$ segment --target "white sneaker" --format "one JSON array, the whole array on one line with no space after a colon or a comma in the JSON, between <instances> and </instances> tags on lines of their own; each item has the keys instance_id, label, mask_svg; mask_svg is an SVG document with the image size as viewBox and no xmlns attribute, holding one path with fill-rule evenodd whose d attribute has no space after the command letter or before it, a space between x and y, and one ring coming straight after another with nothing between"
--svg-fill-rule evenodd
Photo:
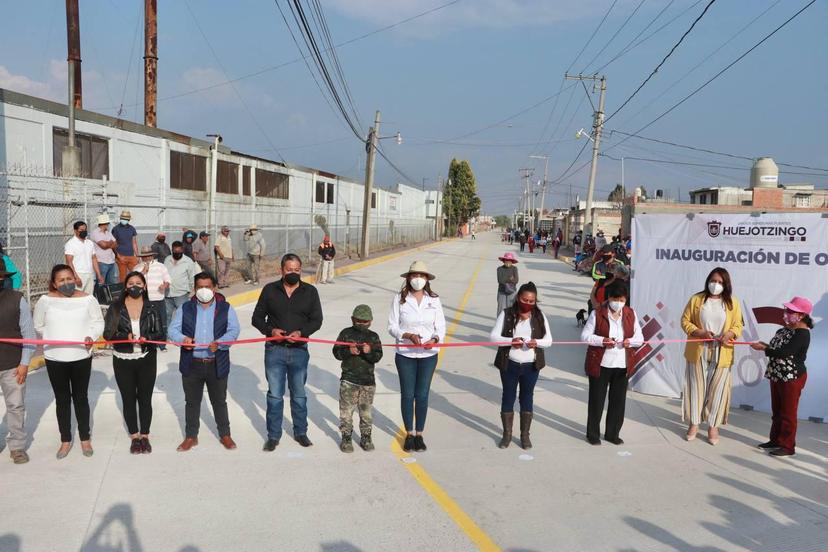
<instances>
[{"instance_id":1,"label":"white sneaker","mask_svg":"<svg viewBox=\"0 0 828 552\"><path fill-rule=\"evenodd\" d=\"M247 281L246 279L244 283L247 284L251 284L252 282L252 281L248 279Z\"/></svg>"}]
</instances>

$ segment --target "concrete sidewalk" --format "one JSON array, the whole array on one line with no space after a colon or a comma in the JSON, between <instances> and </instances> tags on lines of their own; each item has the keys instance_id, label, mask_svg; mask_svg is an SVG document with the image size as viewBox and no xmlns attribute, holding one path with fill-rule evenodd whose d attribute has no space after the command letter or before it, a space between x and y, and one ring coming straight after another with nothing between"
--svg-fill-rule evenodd
<instances>
[{"instance_id":1,"label":"concrete sidewalk","mask_svg":"<svg viewBox=\"0 0 828 552\"><path fill-rule=\"evenodd\" d=\"M109 357L95 359L90 387L95 455L85 459L77 446L66 460L55 461L58 440L52 392L44 369L30 374L27 395L31 463L19 467L0 461L0 485L7 504L0 515L0 551L259 551L510 550L517 551L584 550L825 550L828 531L828 425L801 423L795 458L772 458L754 447L767 438L769 414L734 410L717 448L702 440L684 443L679 401L630 393L623 435L627 445L591 447L584 440L587 396L582 347L551 348L535 394L534 450L498 449L500 385L492 348L446 349L434 379L426 434L429 452L405 456L394 443L399 425L399 384L390 348L377 367L375 452L345 455L338 451L338 365L327 346L312 345L308 381L309 435L316 445L305 450L290 439L287 407L286 435L274 454L263 453L265 388L262 345L234 347L229 385L230 420L238 451L225 451L218 442L208 400L204 399L200 446L187 454L174 451L182 437L184 400L175 350L160 354L155 396L151 455L131 456ZM425 260L438 279L432 285L443 301L452 341L484 341L494 323L497 257L506 248L495 234L481 234L476 241L452 240L342 275L334 285L320 286L326 322L316 337L333 338L347 324L354 304L365 302L375 309L374 329L388 342L386 321L392 298L402 282L400 275L416 257ZM573 314L584 304L591 283L560 261L519 253L521 281L535 281L555 339L572 340L579 337ZM249 323L253 304L237 306L244 338L258 336Z\"/></svg>"}]
</instances>

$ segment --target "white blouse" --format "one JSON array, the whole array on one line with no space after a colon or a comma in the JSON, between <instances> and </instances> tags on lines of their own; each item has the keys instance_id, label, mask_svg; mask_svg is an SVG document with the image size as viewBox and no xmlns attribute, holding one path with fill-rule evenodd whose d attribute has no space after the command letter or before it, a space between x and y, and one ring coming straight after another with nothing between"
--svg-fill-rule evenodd
<instances>
[{"instance_id":1,"label":"white blouse","mask_svg":"<svg viewBox=\"0 0 828 552\"><path fill-rule=\"evenodd\" d=\"M440 343L444 342L446 331L446 323L440 299L424 294L419 304L412 294L407 295L405 303L400 305L400 293L394 295L389 316L389 323L388 328L390 335L394 337L398 344L411 344L411 340L401 337L406 333L412 333L419 336L422 342L427 341L436 337ZM397 349L397 353L410 358L425 358L438 354L438 348L405 347Z\"/></svg>"},{"instance_id":2,"label":"white blouse","mask_svg":"<svg viewBox=\"0 0 828 552\"><path fill-rule=\"evenodd\" d=\"M626 350L623 345L624 338L623 321L623 315L616 320L610 313L609 320L609 337L616 341L616 346L609 348L605 348L600 367L626 369ZM597 311L593 310L588 319L582 331L581 340L592 346L603 347L604 337L595 334L596 316ZM630 348L637 348L642 346L644 342L642 330L636 314L634 314L634 333L629 342Z\"/></svg>"},{"instance_id":3,"label":"white blouse","mask_svg":"<svg viewBox=\"0 0 828 552\"><path fill-rule=\"evenodd\" d=\"M520 364L525 363L534 363L535 359L535 350L530 348L525 344L519 348L510 347L508 359ZM497 342L509 341L512 339L502 334L505 316L505 311L501 311L490 334L490 341ZM529 318L525 320L518 320L514 332L513 337L518 338L522 338L527 342L532 339L531 332L531 323ZM543 315L544 326L545 330L543 338L536 340L538 348L547 348L551 346L553 342L550 329L547 318Z\"/></svg>"},{"instance_id":4,"label":"white blouse","mask_svg":"<svg viewBox=\"0 0 828 552\"><path fill-rule=\"evenodd\" d=\"M724 302L721 298L715 298L709 297L703 304L700 310L700 319L704 329L711 332L717 337L722 334L726 320L727 313L726 312Z\"/></svg>"},{"instance_id":5,"label":"white blouse","mask_svg":"<svg viewBox=\"0 0 828 552\"><path fill-rule=\"evenodd\" d=\"M148 355L148 351L142 351L142 345L136 342L133 346L133 351L129 353L124 353L113 350L113 357L126 360L135 360L143 358ZM130 319L131 331L134 340L140 338L140 320Z\"/></svg>"},{"instance_id":6,"label":"white blouse","mask_svg":"<svg viewBox=\"0 0 828 552\"><path fill-rule=\"evenodd\" d=\"M90 295L75 297L56 297L46 295L39 297L34 310L34 329L46 340L84 341L87 336L97 341L104 329L104 322L99 304L95 298ZM71 362L91 357L91 350L82 345L44 345L44 355L47 360Z\"/></svg>"}]
</instances>

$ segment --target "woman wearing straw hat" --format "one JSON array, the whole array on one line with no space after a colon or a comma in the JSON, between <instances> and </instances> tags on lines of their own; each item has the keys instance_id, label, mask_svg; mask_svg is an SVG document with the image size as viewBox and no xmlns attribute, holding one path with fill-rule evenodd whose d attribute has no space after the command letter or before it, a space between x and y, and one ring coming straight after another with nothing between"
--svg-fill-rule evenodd
<instances>
[{"instance_id":1,"label":"woman wearing straw hat","mask_svg":"<svg viewBox=\"0 0 828 552\"><path fill-rule=\"evenodd\" d=\"M768 367L764 376L770 380L772 412L772 424L768 442L758 445L762 449L769 450L772 456L789 456L795 454L795 442L797 426L797 415L799 398L807 380L807 373L805 362L810 342L810 331L813 327L811 316L813 309L812 302L802 297L794 297L791 301L783 305L784 309L783 317L784 327L778 330L769 343L760 342L750 345L753 349L765 352L768 359Z\"/></svg>"},{"instance_id":2,"label":"woman wearing straw hat","mask_svg":"<svg viewBox=\"0 0 828 552\"><path fill-rule=\"evenodd\" d=\"M422 436L428 408L428 399L431 381L437 364L438 351L432 346L445 340L446 327L445 318L439 297L431 290L430 281L435 279L423 261L415 261L401 277L405 279L401 291L394 296L389 317L389 332L396 340L398 345L409 345L409 347L399 347L395 356L395 362L400 380L402 415L406 433L403 450L421 452L427 450Z\"/></svg>"},{"instance_id":3,"label":"woman wearing straw hat","mask_svg":"<svg viewBox=\"0 0 828 552\"><path fill-rule=\"evenodd\" d=\"M497 316L506 308L512 305L516 296L517 290L517 285L519 281L517 265L518 261L513 253L509 252L498 258L503 264L497 268L497 280L498 284L497 303Z\"/></svg>"}]
</instances>

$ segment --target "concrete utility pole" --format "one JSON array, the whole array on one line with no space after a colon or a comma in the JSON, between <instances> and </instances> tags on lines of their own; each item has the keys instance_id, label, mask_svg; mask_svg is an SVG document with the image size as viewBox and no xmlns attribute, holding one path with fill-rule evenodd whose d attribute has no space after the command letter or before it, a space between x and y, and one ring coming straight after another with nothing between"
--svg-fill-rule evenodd
<instances>
[{"instance_id":1,"label":"concrete utility pole","mask_svg":"<svg viewBox=\"0 0 828 552\"><path fill-rule=\"evenodd\" d=\"M523 216L524 229L526 229L529 224L530 198L529 178L533 175L534 169L532 168L522 168L518 170L523 173L522 178L524 178L525 185L524 194L525 198L524 207L524 218ZM528 228L532 233L535 229L531 228Z\"/></svg>"},{"instance_id":2,"label":"concrete utility pole","mask_svg":"<svg viewBox=\"0 0 828 552\"><path fill-rule=\"evenodd\" d=\"M80 45L79 24L79 13L78 0L66 0L67 44L68 80L68 145L62 153L62 175L68 177L78 177L81 169L80 150L76 145L75 132L75 109L82 109L82 91Z\"/></svg>"},{"instance_id":3,"label":"concrete utility pole","mask_svg":"<svg viewBox=\"0 0 828 552\"><path fill-rule=\"evenodd\" d=\"M375 157L379 136L379 128L381 117L381 112L377 110L375 116L374 126L369 131L366 141L366 151L367 155L365 183L364 188L364 197L361 246L360 251L360 257L365 260L370 253L369 240L369 218L371 207L372 190L373 186Z\"/></svg>"},{"instance_id":4,"label":"concrete utility pole","mask_svg":"<svg viewBox=\"0 0 828 552\"><path fill-rule=\"evenodd\" d=\"M157 64L158 60L157 37L157 0L145 0L145 53L144 57L145 65L144 81L145 87L144 110L144 125L151 127L157 127Z\"/></svg>"},{"instance_id":5,"label":"concrete utility pole","mask_svg":"<svg viewBox=\"0 0 828 552\"><path fill-rule=\"evenodd\" d=\"M529 158L540 159L545 159L545 165L543 182L541 190L541 202L539 214L539 218L543 216L545 200L545 196L548 180L548 166L549 156L531 155L530 154Z\"/></svg>"},{"instance_id":6,"label":"concrete utility pole","mask_svg":"<svg viewBox=\"0 0 828 552\"><path fill-rule=\"evenodd\" d=\"M565 74L565 79L570 80L592 80L595 87L595 81L600 81L600 92L598 109L594 112L593 133L593 149L589 182L586 201L586 206L584 230L584 234L591 234L593 222L592 217L592 206L597 169L597 165L601 138L604 120L604 111L606 87L606 77L597 75L587 76L577 75L577 76Z\"/></svg>"}]
</instances>

